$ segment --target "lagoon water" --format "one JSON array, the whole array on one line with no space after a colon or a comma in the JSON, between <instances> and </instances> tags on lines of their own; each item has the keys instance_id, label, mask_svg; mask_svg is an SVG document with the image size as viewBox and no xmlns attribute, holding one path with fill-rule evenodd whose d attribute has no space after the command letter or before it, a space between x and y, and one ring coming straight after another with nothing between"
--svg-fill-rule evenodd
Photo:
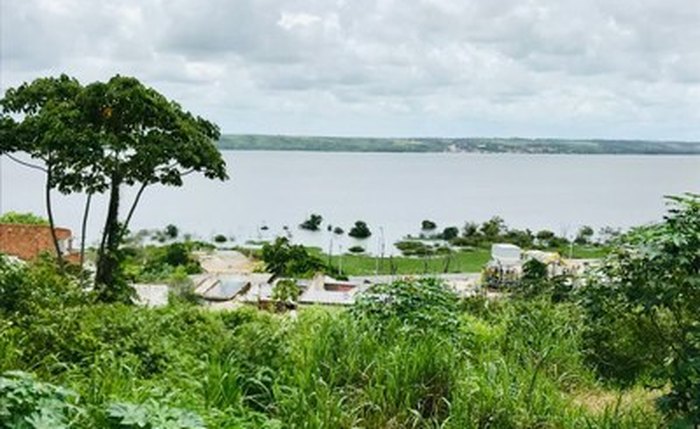
<instances>
[{"instance_id":1,"label":"lagoon water","mask_svg":"<svg viewBox=\"0 0 700 429\"><path fill-rule=\"evenodd\" d=\"M188 175L182 188L151 187L146 190L130 229L159 228L172 223L183 231L207 239L218 233L234 238L234 244L271 238L278 234L290 234L295 241L332 249L334 253L359 243L373 252L391 252L393 242L408 234L419 234L421 219L432 219L440 226L462 226L465 221L483 221L495 215L503 217L509 226L536 230L546 228L570 236L583 224L597 228L605 226L625 228L658 220L664 213L664 195L692 192L700 193L700 157L676 156L468 154L450 153L354 153L225 151L224 155L229 167L230 181L215 182ZM5 157L0 160L0 212L9 211L44 213L42 174L17 165ZM78 236L84 196L54 196L57 223L71 228ZM325 226L331 224L347 230L357 219L366 220L374 234L369 240L359 241L327 232ZM104 218L106 198L95 199L88 234L89 240L95 241ZM324 216L324 231L314 233L299 230L297 225L313 212ZM135 193L131 189L123 201L128 202Z\"/></svg>"}]
</instances>

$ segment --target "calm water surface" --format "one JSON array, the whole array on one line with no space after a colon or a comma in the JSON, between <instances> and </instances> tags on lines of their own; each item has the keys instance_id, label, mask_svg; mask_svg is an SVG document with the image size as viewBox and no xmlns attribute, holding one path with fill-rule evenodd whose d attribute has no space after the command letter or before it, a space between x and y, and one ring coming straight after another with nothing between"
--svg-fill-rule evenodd
<instances>
[{"instance_id":1,"label":"calm water surface","mask_svg":"<svg viewBox=\"0 0 700 429\"><path fill-rule=\"evenodd\" d=\"M627 156L471 154L405 154L286 152L228 152L223 153L229 167L230 181L214 182L190 175L182 188L153 187L147 188L130 229L159 228L171 223L202 238L209 238L219 233L235 238L235 243L265 239L289 232L294 240L339 251L358 242L345 236L338 237L325 231L313 233L298 230L297 225L311 213L320 213L327 223L347 229L358 219L365 220L375 234L360 244L372 251L378 251L384 241L388 253L392 243L407 234L418 234L422 219L433 219L441 227L453 225L460 226L467 220L482 221L497 214L512 227L537 229L545 228L571 236L580 225L626 227L658 220L664 213L664 195L688 192L700 193L700 157L674 156ZM0 162L0 211L31 211L43 214L43 176L3 158ZM84 196L63 197L56 195L55 200L57 222L78 232ZM97 199L87 235L91 241L98 236L104 216L105 199ZM135 193L128 190L126 200Z\"/></svg>"}]
</instances>

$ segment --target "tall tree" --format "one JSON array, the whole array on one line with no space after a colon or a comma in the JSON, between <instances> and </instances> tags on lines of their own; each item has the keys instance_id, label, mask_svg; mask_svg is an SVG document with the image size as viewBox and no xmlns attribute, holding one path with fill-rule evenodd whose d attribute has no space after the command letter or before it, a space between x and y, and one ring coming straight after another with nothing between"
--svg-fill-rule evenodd
<instances>
[{"instance_id":1,"label":"tall tree","mask_svg":"<svg viewBox=\"0 0 700 429\"><path fill-rule=\"evenodd\" d=\"M15 161L28 167L43 171L46 177L44 198L55 250L58 260L62 264L62 254L55 231L55 220L52 207L51 193L55 188L64 193L79 192L93 184L84 174L82 166L92 161L88 135L80 125L82 115L75 104L82 88L78 81L65 75L55 78L43 78L9 89L0 103L1 114L0 121L0 155L5 155ZM15 152L24 152L34 161L27 161L14 156Z\"/></svg>"},{"instance_id":2,"label":"tall tree","mask_svg":"<svg viewBox=\"0 0 700 429\"><path fill-rule=\"evenodd\" d=\"M119 299L117 285L119 281L119 246L145 189L151 185L182 186L184 176L197 171L208 178L224 180L228 179L225 163L215 143L220 135L218 127L212 123L183 110L180 105L168 99L153 89L145 86L135 78L116 76L106 82L97 82L86 86L79 98L80 109L87 114L86 121L92 135L97 136L102 150L99 166L93 166L102 177L109 189L108 207L101 241L98 251L96 282L104 300ZM139 189L124 219L120 218L121 194L123 186L135 186Z\"/></svg>"},{"instance_id":3,"label":"tall tree","mask_svg":"<svg viewBox=\"0 0 700 429\"><path fill-rule=\"evenodd\" d=\"M212 123L183 110L181 106L131 77L116 76L105 82L96 82L83 87L74 79L64 75L57 78L42 78L9 90L0 102L2 113L0 120L0 153L10 156L18 150L41 162L37 164L24 164L43 170L47 175L46 186L47 214L52 225L51 190L56 189L63 193L83 192L87 194L83 220L83 237L92 194L108 192L108 206L97 258L96 287L103 299L108 301L125 299L131 294L119 274L119 246L146 186L157 184L181 187L185 175L198 172L211 179L227 180L226 166L215 144L220 135L218 127ZM135 186L139 189L124 219L120 217L121 197L124 186ZM54 239L57 252L60 258L58 242Z\"/></svg>"}]
</instances>

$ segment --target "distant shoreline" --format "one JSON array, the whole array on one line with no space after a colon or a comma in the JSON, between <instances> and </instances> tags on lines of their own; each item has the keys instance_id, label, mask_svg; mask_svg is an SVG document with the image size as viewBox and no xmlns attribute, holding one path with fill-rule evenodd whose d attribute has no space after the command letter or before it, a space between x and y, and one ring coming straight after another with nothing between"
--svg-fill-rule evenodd
<instances>
[{"instance_id":1,"label":"distant shoreline","mask_svg":"<svg viewBox=\"0 0 700 429\"><path fill-rule=\"evenodd\" d=\"M236 135L228 134L222 136L218 144L220 150L280 151L345 152L368 153L474 153L499 154L550 154L591 155L595 154L618 155L700 155L700 142L657 141L643 140L568 139L543 138L539 139L511 138L384 138L362 137L317 137L274 135Z\"/></svg>"}]
</instances>

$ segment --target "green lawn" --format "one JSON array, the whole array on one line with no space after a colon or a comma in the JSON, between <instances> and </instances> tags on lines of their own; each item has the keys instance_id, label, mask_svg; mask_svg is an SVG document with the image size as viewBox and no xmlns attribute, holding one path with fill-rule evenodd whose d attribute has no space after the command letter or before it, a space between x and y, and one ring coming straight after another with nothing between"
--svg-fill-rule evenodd
<instances>
[{"instance_id":1,"label":"green lawn","mask_svg":"<svg viewBox=\"0 0 700 429\"><path fill-rule=\"evenodd\" d=\"M343 274L350 275L392 274L392 266L396 268L394 274L434 274L447 272L452 273L469 272L476 273L480 271L490 258L490 249L476 249L469 251L460 251L447 255L443 255L424 258L399 256L379 258L374 256L362 255L351 255L333 256L332 265L338 268L342 267ZM327 261L329 256L317 248L308 248L309 252Z\"/></svg>"},{"instance_id":2,"label":"green lawn","mask_svg":"<svg viewBox=\"0 0 700 429\"><path fill-rule=\"evenodd\" d=\"M399 256L379 258L373 255L358 255L354 254L334 255L331 261L334 268L342 268L343 274L350 276L397 274L401 275L418 274L463 273L479 273L490 259L490 249L482 248L477 248L470 250L459 250L447 255L442 255L427 257L413 257ZM572 256L576 258L587 259L601 258L607 254L609 249L605 247L591 246L574 246ZM305 247L310 254L320 257L324 262L328 262L328 254L317 247ZM561 255L568 258L570 249L568 248L558 250ZM254 257L259 257L256 250L248 254ZM557 249L551 249L550 251L557 251ZM244 248L239 250L249 250Z\"/></svg>"}]
</instances>

